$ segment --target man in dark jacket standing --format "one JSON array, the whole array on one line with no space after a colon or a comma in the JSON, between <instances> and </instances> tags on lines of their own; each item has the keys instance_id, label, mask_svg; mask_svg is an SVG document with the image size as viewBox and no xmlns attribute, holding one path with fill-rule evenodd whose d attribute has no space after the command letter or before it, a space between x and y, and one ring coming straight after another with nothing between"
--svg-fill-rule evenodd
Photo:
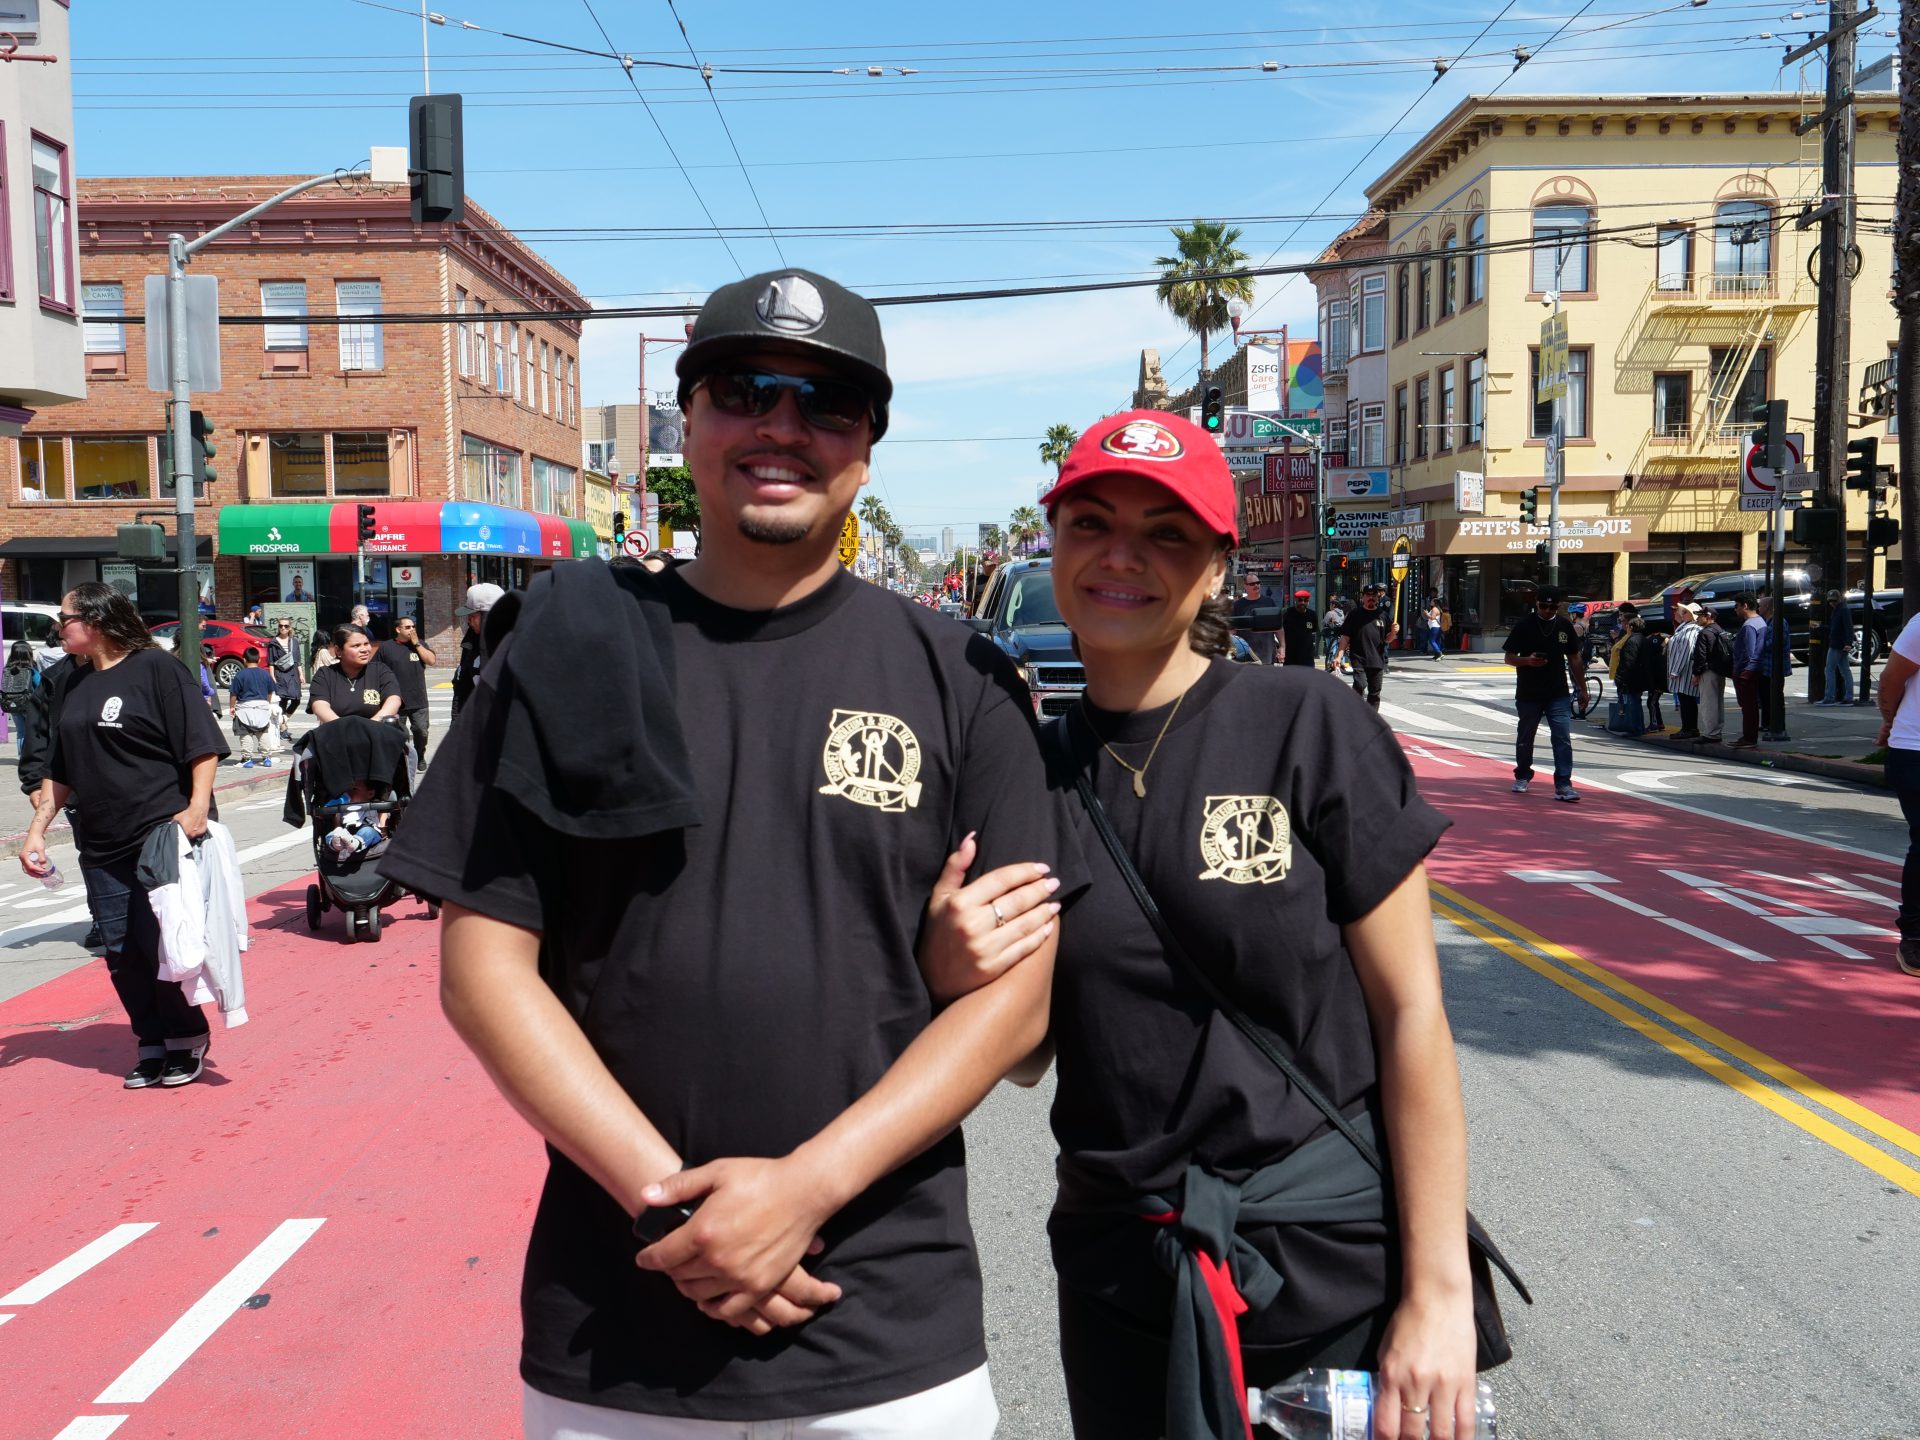
<instances>
[{"instance_id":1,"label":"man in dark jacket standing","mask_svg":"<svg viewBox=\"0 0 1920 1440\"><path fill-rule=\"evenodd\" d=\"M506 592L497 584L479 583L468 587L465 604L455 611L464 622L460 643L460 653L452 683L452 716L456 717L465 701L471 696L475 681L486 660L484 630L487 614Z\"/></svg>"},{"instance_id":2,"label":"man in dark jacket standing","mask_svg":"<svg viewBox=\"0 0 1920 1440\"><path fill-rule=\"evenodd\" d=\"M1854 685L1850 652L1857 636L1850 607L1841 591L1832 588L1826 593L1830 611L1830 621L1825 668L1825 698L1818 703L1824 706L1851 705L1854 700Z\"/></svg>"},{"instance_id":3,"label":"man in dark jacket standing","mask_svg":"<svg viewBox=\"0 0 1920 1440\"><path fill-rule=\"evenodd\" d=\"M410 617L403 617L394 624L394 638L380 643L376 649L376 658L383 660L394 673L402 699L400 715L411 734L416 772L426 769L426 751L429 728L428 693L426 667L437 663L435 653L420 640L416 622Z\"/></svg>"}]
</instances>

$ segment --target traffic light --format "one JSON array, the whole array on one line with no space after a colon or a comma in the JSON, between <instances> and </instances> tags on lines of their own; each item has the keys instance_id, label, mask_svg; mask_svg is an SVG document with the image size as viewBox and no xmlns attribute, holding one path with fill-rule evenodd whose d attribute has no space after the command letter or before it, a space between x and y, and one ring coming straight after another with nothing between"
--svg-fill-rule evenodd
<instances>
[{"instance_id":1,"label":"traffic light","mask_svg":"<svg viewBox=\"0 0 1920 1440\"><path fill-rule=\"evenodd\" d=\"M1847 442L1846 475L1845 488L1849 490L1871 491L1876 485L1878 468L1877 461L1878 437L1868 437Z\"/></svg>"},{"instance_id":2,"label":"traffic light","mask_svg":"<svg viewBox=\"0 0 1920 1440\"><path fill-rule=\"evenodd\" d=\"M190 428L191 440L189 453L192 472L197 494L205 493L203 488L218 477L211 463L216 451L211 423L202 411L190 411Z\"/></svg>"},{"instance_id":3,"label":"traffic light","mask_svg":"<svg viewBox=\"0 0 1920 1440\"><path fill-rule=\"evenodd\" d=\"M1527 487L1520 492L1520 517L1523 523L1530 526L1537 523L1538 509L1538 487Z\"/></svg>"},{"instance_id":4,"label":"traffic light","mask_svg":"<svg viewBox=\"0 0 1920 1440\"><path fill-rule=\"evenodd\" d=\"M1837 546L1840 542L1840 510L1830 507L1803 507L1792 511L1790 535L1795 544L1816 550Z\"/></svg>"},{"instance_id":5,"label":"traffic light","mask_svg":"<svg viewBox=\"0 0 1920 1440\"><path fill-rule=\"evenodd\" d=\"M1752 437L1753 443L1761 452L1761 464L1779 475L1790 469L1790 458L1786 449L1787 405L1786 400L1775 400L1754 408L1753 417L1757 428Z\"/></svg>"},{"instance_id":6,"label":"traffic light","mask_svg":"<svg viewBox=\"0 0 1920 1440\"><path fill-rule=\"evenodd\" d=\"M1901 522L1897 518L1878 516L1869 521L1866 533L1866 543L1869 550L1891 549L1900 542Z\"/></svg>"},{"instance_id":7,"label":"traffic light","mask_svg":"<svg viewBox=\"0 0 1920 1440\"><path fill-rule=\"evenodd\" d=\"M1535 544L1534 549L1534 553L1537 559L1545 561L1548 557L1548 544L1544 541L1540 541Z\"/></svg>"},{"instance_id":8,"label":"traffic light","mask_svg":"<svg viewBox=\"0 0 1920 1440\"><path fill-rule=\"evenodd\" d=\"M1202 427L1210 434L1219 434L1224 430L1225 414L1223 389L1217 384L1206 382L1202 389Z\"/></svg>"},{"instance_id":9,"label":"traffic light","mask_svg":"<svg viewBox=\"0 0 1920 1440\"><path fill-rule=\"evenodd\" d=\"M1324 509L1322 520L1322 535L1329 540L1338 538L1338 527L1336 511L1332 505L1326 505Z\"/></svg>"},{"instance_id":10,"label":"traffic light","mask_svg":"<svg viewBox=\"0 0 1920 1440\"><path fill-rule=\"evenodd\" d=\"M617 547L623 545L626 528L626 517L624 511L618 510L613 514L612 525L613 544Z\"/></svg>"},{"instance_id":11,"label":"traffic light","mask_svg":"<svg viewBox=\"0 0 1920 1440\"><path fill-rule=\"evenodd\" d=\"M371 503L362 503L357 506L357 533L359 545L363 547L375 538L378 532L375 508Z\"/></svg>"},{"instance_id":12,"label":"traffic light","mask_svg":"<svg viewBox=\"0 0 1920 1440\"><path fill-rule=\"evenodd\" d=\"M458 221L464 217L464 178L462 97L457 94L414 96L410 102L410 147L409 170L411 217L415 223Z\"/></svg>"}]
</instances>

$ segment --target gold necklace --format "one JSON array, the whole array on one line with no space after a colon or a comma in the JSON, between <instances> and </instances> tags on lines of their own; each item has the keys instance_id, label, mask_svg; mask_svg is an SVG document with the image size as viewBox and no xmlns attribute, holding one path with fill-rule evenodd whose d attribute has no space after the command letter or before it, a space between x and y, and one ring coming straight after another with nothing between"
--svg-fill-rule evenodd
<instances>
[{"instance_id":1,"label":"gold necklace","mask_svg":"<svg viewBox=\"0 0 1920 1440\"><path fill-rule=\"evenodd\" d=\"M1144 763L1136 768L1117 754L1110 743L1103 741L1103 747L1112 758L1132 775L1132 788L1136 797L1142 799L1146 798L1145 776L1183 701L1186 692L1183 691L1175 703L1154 742Z\"/></svg>"}]
</instances>

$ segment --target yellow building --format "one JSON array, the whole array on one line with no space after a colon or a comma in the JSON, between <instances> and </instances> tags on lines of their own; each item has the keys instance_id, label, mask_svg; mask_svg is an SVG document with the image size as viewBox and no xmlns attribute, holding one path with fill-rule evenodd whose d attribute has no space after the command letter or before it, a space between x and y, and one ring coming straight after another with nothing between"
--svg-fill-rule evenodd
<instances>
[{"instance_id":1,"label":"yellow building","mask_svg":"<svg viewBox=\"0 0 1920 1440\"><path fill-rule=\"evenodd\" d=\"M1367 190L1369 203L1386 213L1388 257L1438 250L1439 257L1390 264L1388 303L1387 445L1395 495L1420 518L1380 536L1374 554L1405 533L1418 560L1415 589L1439 589L1472 629L1498 628L1518 612L1543 568L1534 547L1546 538L1548 491L1539 491L1539 528L1519 524L1520 492L1543 481L1551 407L1534 399L1542 327L1557 288L1569 340L1569 392L1564 404L1561 582L1573 595L1645 596L1685 574L1757 565L1765 515L1738 509L1738 476L1755 403L1785 398L1793 431L1813 436L1818 226L1797 230L1793 219L1821 198L1819 133L1796 137L1795 125L1821 102L1791 95L1471 97L1440 122ZM1853 287L1851 392L1866 366L1889 355L1897 325L1889 300L1897 109L1892 95L1858 101L1856 150L1861 262ZM1865 496L1849 495L1849 578L1858 583ZM1484 477L1484 513L1475 513L1476 477ZM1880 421L1854 434L1885 435ZM1807 558L1789 545L1789 565Z\"/></svg>"}]
</instances>

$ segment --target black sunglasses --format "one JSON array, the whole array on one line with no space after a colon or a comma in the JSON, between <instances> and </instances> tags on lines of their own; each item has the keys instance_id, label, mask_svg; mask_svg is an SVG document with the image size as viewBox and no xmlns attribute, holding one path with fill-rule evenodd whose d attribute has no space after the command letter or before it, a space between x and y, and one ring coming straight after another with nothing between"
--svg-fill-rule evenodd
<instances>
[{"instance_id":1,"label":"black sunglasses","mask_svg":"<svg viewBox=\"0 0 1920 1440\"><path fill-rule=\"evenodd\" d=\"M56 612L55 629L64 629L67 624L84 620L84 616L80 614L64 612Z\"/></svg>"},{"instance_id":2,"label":"black sunglasses","mask_svg":"<svg viewBox=\"0 0 1920 1440\"><path fill-rule=\"evenodd\" d=\"M758 371L716 371L702 378L693 388L705 387L714 406L724 414L758 418L773 412L784 390L793 390L801 418L818 429L848 433L873 412L869 391L855 382L829 377L805 377Z\"/></svg>"}]
</instances>

